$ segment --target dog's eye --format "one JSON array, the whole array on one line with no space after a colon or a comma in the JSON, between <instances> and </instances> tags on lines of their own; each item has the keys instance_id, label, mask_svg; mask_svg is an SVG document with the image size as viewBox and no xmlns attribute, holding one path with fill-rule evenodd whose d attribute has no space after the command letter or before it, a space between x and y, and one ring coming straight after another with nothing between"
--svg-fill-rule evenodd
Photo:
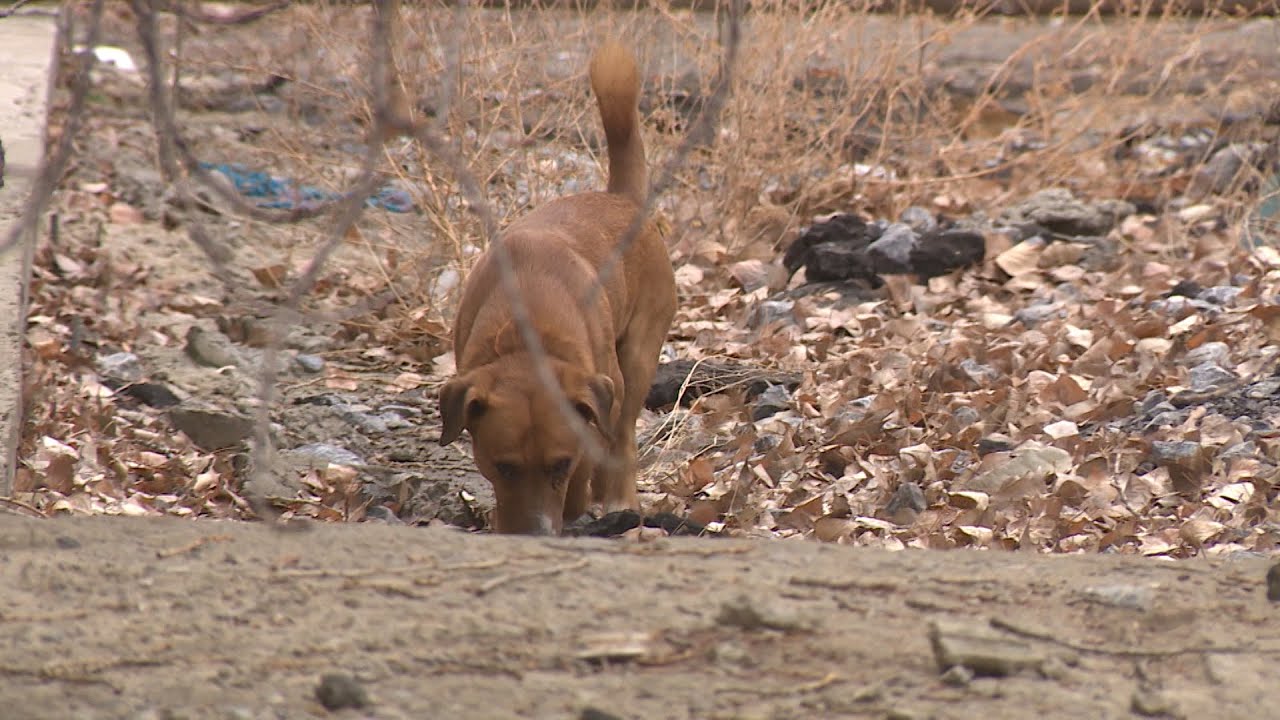
<instances>
[{"instance_id":1,"label":"dog's eye","mask_svg":"<svg viewBox=\"0 0 1280 720\"><path fill-rule=\"evenodd\" d=\"M495 469L502 479L509 481L514 481L518 478L519 472L519 468L516 464L504 462L495 463Z\"/></svg>"},{"instance_id":2,"label":"dog's eye","mask_svg":"<svg viewBox=\"0 0 1280 720\"><path fill-rule=\"evenodd\" d=\"M561 458L553 463L548 469L548 473L552 478L561 479L568 475L572 462L572 458Z\"/></svg>"}]
</instances>

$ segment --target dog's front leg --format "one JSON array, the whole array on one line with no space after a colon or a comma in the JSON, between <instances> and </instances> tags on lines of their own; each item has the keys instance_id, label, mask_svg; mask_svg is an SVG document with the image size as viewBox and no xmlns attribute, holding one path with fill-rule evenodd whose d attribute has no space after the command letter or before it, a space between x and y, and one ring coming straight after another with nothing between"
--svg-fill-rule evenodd
<instances>
[{"instance_id":1,"label":"dog's front leg","mask_svg":"<svg viewBox=\"0 0 1280 720\"><path fill-rule=\"evenodd\" d=\"M594 474L594 464L590 458L584 456L580 460L569 480L562 516L563 522L567 524L574 522L587 512L591 496L592 478Z\"/></svg>"}]
</instances>

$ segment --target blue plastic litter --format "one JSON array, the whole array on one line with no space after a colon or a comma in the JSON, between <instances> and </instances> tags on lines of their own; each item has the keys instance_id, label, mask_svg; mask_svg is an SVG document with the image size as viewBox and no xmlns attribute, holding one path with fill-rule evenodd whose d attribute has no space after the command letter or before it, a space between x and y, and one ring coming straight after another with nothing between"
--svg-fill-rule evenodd
<instances>
[{"instance_id":1,"label":"blue plastic litter","mask_svg":"<svg viewBox=\"0 0 1280 720\"><path fill-rule=\"evenodd\" d=\"M313 186L299 186L290 179L273 176L263 171L251 170L239 163L220 163L200 162L200 168L219 172L231 180L239 193L247 197L259 199L257 206L270 209L310 209L340 197L337 193L328 192ZM391 186L385 186L365 201L368 206L398 213L410 212L414 207L413 200L405 190Z\"/></svg>"}]
</instances>

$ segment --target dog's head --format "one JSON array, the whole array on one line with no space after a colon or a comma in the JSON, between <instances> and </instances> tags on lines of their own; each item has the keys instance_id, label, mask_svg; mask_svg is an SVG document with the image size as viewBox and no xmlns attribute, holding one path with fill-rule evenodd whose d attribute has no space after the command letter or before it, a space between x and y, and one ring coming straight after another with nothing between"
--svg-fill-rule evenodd
<instances>
[{"instance_id":1,"label":"dog's head","mask_svg":"<svg viewBox=\"0 0 1280 720\"><path fill-rule=\"evenodd\" d=\"M458 438L464 429L470 431L478 469L493 484L496 500L495 529L501 533L556 534L560 533L570 479L586 459L581 437L559 411L554 392L538 382L529 359L515 355L471 370L445 383L439 396L443 427L440 443L445 446ZM609 376L589 373L555 360L549 360L569 405L602 442L602 431L611 415L615 386Z\"/></svg>"}]
</instances>

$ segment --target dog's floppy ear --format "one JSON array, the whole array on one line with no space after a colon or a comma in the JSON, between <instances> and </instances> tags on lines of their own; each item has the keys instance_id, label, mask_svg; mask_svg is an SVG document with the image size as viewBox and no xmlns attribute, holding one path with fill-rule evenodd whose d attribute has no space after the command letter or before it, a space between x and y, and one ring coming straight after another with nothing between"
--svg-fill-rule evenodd
<instances>
[{"instance_id":1,"label":"dog's floppy ear","mask_svg":"<svg viewBox=\"0 0 1280 720\"><path fill-rule=\"evenodd\" d=\"M574 404L575 408L587 423L595 425L599 428L604 429L603 419L611 416L615 388L612 380L607 375L594 375L587 383L590 393L590 397L577 400Z\"/></svg>"},{"instance_id":2,"label":"dog's floppy ear","mask_svg":"<svg viewBox=\"0 0 1280 720\"><path fill-rule=\"evenodd\" d=\"M466 377L458 377L448 382L442 387L439 397L439 406L443 425L439 445L448 445L457 440L474 419L484 412L487 406L484 399L475 395L471 380Z\"/></svg>"}]
</instances>

